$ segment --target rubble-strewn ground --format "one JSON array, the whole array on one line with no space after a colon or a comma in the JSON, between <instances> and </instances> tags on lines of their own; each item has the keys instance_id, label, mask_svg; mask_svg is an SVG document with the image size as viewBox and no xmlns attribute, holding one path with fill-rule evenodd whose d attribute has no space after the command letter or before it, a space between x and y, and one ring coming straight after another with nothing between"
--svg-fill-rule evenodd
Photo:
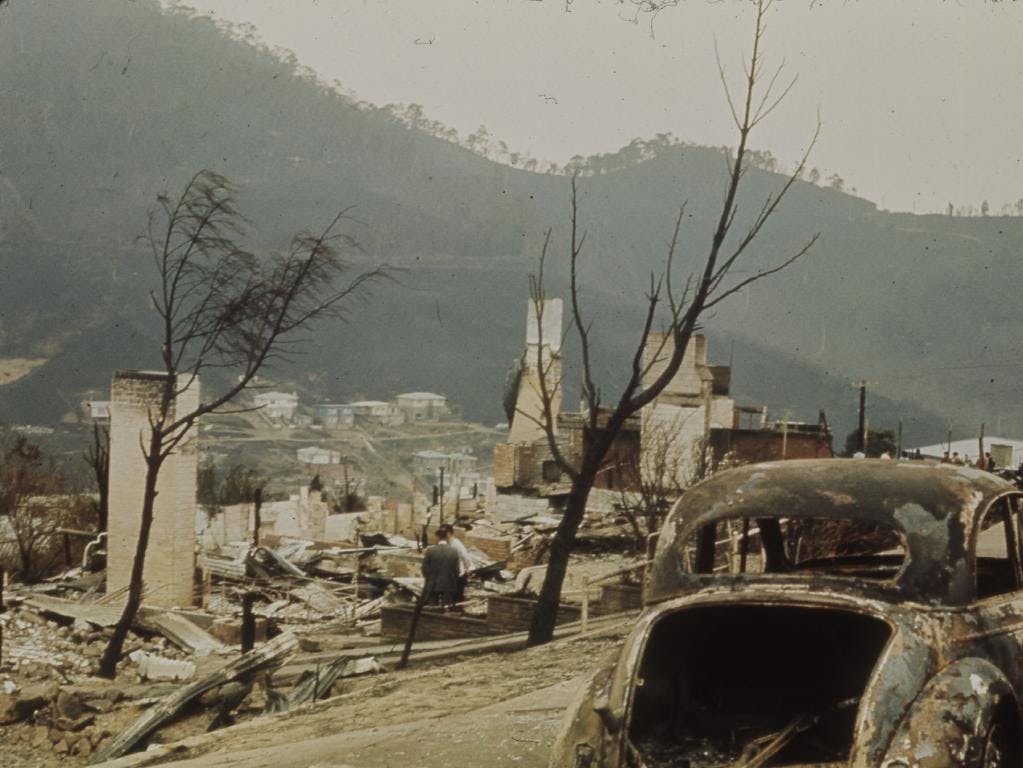
<instances>
[{"instance_id":1,"label":"rubble-strewn ground","mask_svg":"<svg viewBox=\"0 0 1023 768\"><path fill-rule=\"evenodd\" d=\"M488 734L493 739L509 741L520 753L532 755L530 764L542 765L566 696L541 693L536 703L499 716L487 707L578 678L617 644L628 625L606 634L575 640L560 640L543 647L500 654L491 653L442 664L340 681L332 698L304 706L291 713L266 717L257 715L263 703L261 694L254 694L238 725L207 734L201 733L213 715L204 708L161 730L153 741L168 744L185 738L183 745L162 757L162 761L204 756L203 765L217 765L230 758L231 765L250 765L240 753L285 747L286 756L304 767L301 742L329 738L330 744L309 745L309 751L363 749L358 765L388 764L371 759L373 750L403 749L419 758L402 762L407 765L449 765L450 750L460 743L463 749L473 749L473 724L502 731ZM0 729L0 763L11 768L47 768L54 765L83 764L87 755L55 752L51 747L50 728L27 723ZM98 733L125 727L143 711L137 699L124 702ZM435 757L426 762L417 743L434 743ZM117 761L135 765L150 761L150 756L136 755ZM283 755L271 764L281 768L288 764ZM122 684L99 688L112 691L126 687ZM344 765L344 759L329 761L330 765ZM380 739L367 737L378 728ZM560 687L561 695L571 688Z\"/></svg>"},{"instance_id":2,"label":"rubble-strewn ground","mask_svg":"<svg viewBox=\"0 0 1023 768\"><path fill-rule=\"evenodd\" d=\"M466 713L368 728L301 740L282 739L275 744L240 751L216 752L167 764L164 768L313 768L393 768L397 766L436 768L485 766L489 768L546 768L563 711L571 700L580 681L573 679ZM103 768L130 768L131 764L121 762Z\"/></svg>"}]
</instances>

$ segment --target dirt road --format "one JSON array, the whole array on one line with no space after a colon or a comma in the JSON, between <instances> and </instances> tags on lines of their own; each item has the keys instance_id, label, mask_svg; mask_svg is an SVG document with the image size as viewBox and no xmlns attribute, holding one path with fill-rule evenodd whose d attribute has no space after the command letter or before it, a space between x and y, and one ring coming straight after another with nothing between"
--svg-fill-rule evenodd
<instances>
[{"instance_id":1,"label":"dirt road","mask_svg":"<svg viewBox=\"0 0 1023 768\"><path fill-rule=\"evenodd\" d=\"M195 723L172 726L158 734L163 745L154 752L135 754L104 764L102 768L140 768L160 763L182 768L229 766L236 768L382 768L386 766L441 768L452 766L515 766L523 768L544 767L561 715L578 681L602 657L613 650L628 627L620 625L612 634L560 640L541 647L506 653L493 653L439 666L388 673L347 681L342 694L283 715L258 717L208 735L186 736L196 731Z\"/></svg>"},{"instance_id":2,"label":"dirt road","mask_svg":"<svg viewBox=\"0 0 1023 768\"><path fill-rule=\"evenodd\" d=\"M544 768L563 711L580 680L576 679L545 688L471 713L371 728L227 753L218 752L189 760L170 763L173 768L328 768L389 768L393 766L441 768L452 766L503 768Z\"/></svg>"}]
</instances>

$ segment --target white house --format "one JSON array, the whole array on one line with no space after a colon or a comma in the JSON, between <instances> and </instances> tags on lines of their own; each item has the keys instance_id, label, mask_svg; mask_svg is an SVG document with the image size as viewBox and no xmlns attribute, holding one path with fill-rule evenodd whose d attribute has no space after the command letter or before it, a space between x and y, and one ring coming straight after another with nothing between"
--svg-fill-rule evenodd
<instances>
[{"instance_id":1,"label":"white house","mask_svg":"<svg viewBox=\"0 0 1023 768\"><path fill-rule=\"evenodd\" d=\"M403 421L403 415L394 404L382 401L369 400L350 403L356 422L367 423L378 423L392 425L400 425Z\"/></svg>"},{"instance_id":2,"label":"white house","mask_svg":"<svg viewBox=\"0 0 1023 768\"><path fill-rule=\"evenodd\" d=\"M254 395L253 400L256 406L260 408L260 413L269 419L289 422L293 420L298 406L298 398L297 393L271 392L265 392Z\"/></svg>"},{"instance_id":3,"label":"white house","mask_svg":"<svg viewBox=\"0 0 1023 768\"><path fill-rule=\"evenodd\" d=\"M93 400L86 403L89 412L89 416L95 421L107 422L110 418L110 401L103 401Z\"/></svg>"},{"instance_id":4,"label":"white house","mask_svg":"<svg viewBox=\"0 0 1023 768\"><path fill-rule=\"evenodd\" d=\"M395 399L397 407L403 414L406 422L425 421L436 421L448 413L447 401L445 396L427 392L411 392L397 395Z\"/></svg>"},{"instance_id":5,"label":"white house","mask_svg":"<svg viewBox=\"0 0 1023 768\"><path fill-rule=\"evenodd\" d=\"M329 428L348 427L353 425L355 421L355 414L352 405L348 404L334 404L323 403L314 405L314 422Z\"/></svg>"},{"instance_id":6,"label":"white house","mask_svg":"<svg viewBox=\"0 0 1023 768\"><path fill-rule=\"evenodd\" d=\"M469 454L457 453L446 453L430 450L423 450L414 454L413 459L414 470L419 474L430 475L438 473L442 467L449 476L467 474L476 472L477 457Z\"/></svg>"}]
</instances>

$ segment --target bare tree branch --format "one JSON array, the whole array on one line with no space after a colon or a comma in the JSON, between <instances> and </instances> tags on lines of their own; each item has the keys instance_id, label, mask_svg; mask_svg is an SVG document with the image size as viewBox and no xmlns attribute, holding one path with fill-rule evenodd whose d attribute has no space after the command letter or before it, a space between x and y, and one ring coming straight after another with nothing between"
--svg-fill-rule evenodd
<instances>
[{"instance_id":1,"label":"bare tree branch","mask_svg":"<svg viewBox=\"0 0 1023 768\"><path fill-rule=\"evenodd\" d=\"M163 217L161 233L152 214L147 223L147 236L160 284L151 295L163 329L161 351L164 367L159 405L148 409L149 434L140 434L140 447L147 465L143 503L127 602L101 661L101 674L113 677L127 631L141 602L143 569L153 517L158 475L166 459L196 434L194 428L200 417L213 412L241 412L248 409L225 409L251 382L268 361L282 358L281 349L294 348L295 334L322 317L343 318L348 301L360 295L371 281L390 276L386 265L361 272L339 287L340 277L349 270L341 251L357 247L353 239L338 229L351 210L345 207L319 233L295 235L287 251L259 257L239 246L234 239L243 234L243 218L234 205L232 184L223 176L205 169L192 176L176 200L162 194L157 201ZM182 406L182 396L194 386L204 370L227 368L241 371L231 384L193 407Z\"/></svg>"},{"instance_id":2,"label":"bare tree branch","mask_svg":"<svg viewBox=\"0 0 1023 768\"><path fill-rule=\"evenodd\" d=\"M655 401L677 375L691 338L711 310L724 299L752 283L781 271L810 250L818 238L814 236L793 254L728 286L725 282L800 175L819 132L819 121L812 141L794 173L775 194L768 196L737 243L726 248L737 220L739 191L746 174L750 134L760 121L769 116L794 86L792 80L777 98L774 94L783 67L779 67L763 86L762 42L770 0L758 0L750 57L743 67L745 78L741 104L734 100L715 46L718 71L739 138L733 155L726 154L726 183L708 251L699 270L689 274L680 293L674 291L673 269L684 211L681 206L668 247L663 276L651 275L640 337L632 356L630 375L615 405L599 414L599 390L593 379L589 323L584 323L579 297L579 262L583 239L577 236L579 218L577 176L572 177L571 190L570 287L574 330L579 337L582 351L583 402L589 411L584 427L583 439L565 510L550 549L550 558L529 634L530 644L545 642L552 636L562 585L578 527L585 513L587 499L599 472L607 470L607 456L627 421ZM667 320L664 333L653 343L649 343L656 320L665 311L660 307L666 290ZM541 420L550 445L554 445L550 396L544 396L545 418ZM533 299L542 297L542 292L531 282ZM705 448L699 465L706 469ZM546 240L542 259L546 258Z\"/></svg>"}]
</instances>

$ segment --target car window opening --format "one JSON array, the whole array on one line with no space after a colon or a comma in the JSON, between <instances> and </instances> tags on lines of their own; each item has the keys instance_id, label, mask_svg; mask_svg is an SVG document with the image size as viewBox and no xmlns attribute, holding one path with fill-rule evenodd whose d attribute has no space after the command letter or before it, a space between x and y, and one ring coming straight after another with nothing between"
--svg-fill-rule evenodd
<instances>
[{"instance_id":1,"label":"car window opening","mask_svg":"<svg viewBox=\"0 0 1023 768\"><path fill-rule=\"evenodd\" d=\"M975 590L978 599L1012 593L1019 589L1023 583L1020 555L1020 519L1018 498L997 499L990 507L981 522L975 544Z\"/></svg>"},{"instance_id":2,"label":"car window opening","mask_svg":"<svg viewBox=\"0 0 1023 768\"><path fill-rule=\"evenodd\" d=\"M738 605L688 608L666 616L653 627L640 666L629 723L628 740L637 764L649 768L684 765L690 768L715 768L734 765L785 766L846 762L851 751L858 703L890 636L890 627L880 619L845 611L783 606Z\"/></svg>"},{"instance_id":3,"label":"car window opening","mask_svg":"<svg viewBox=\"0 0 1023 768\"><path fill-rule=\"evenodd\" d=\"M690 573L749 574L808 572L877 580L894 580L905 562L905 546L900 533L893 527L871 521L827 518L743 517L736 519L725 519L703 526L683 549L684 567Z\"/></svg>"}]
</instances>

